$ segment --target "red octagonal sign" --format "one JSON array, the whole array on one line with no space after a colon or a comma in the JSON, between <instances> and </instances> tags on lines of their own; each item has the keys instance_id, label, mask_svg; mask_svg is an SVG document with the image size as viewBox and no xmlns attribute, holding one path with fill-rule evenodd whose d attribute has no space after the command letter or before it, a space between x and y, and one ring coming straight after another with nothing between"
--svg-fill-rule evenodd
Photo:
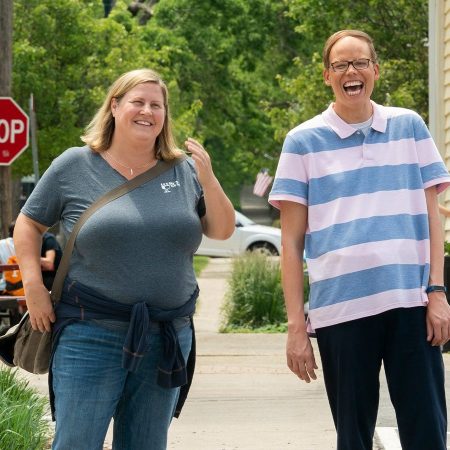
<instances>
[{"instance_id":1,"label":"red octagonal sign","mask_svg":"<svg viewBox=\"0 0 450 450\"><path fill-rule=\"evenodd\" d=\"M29 122L28 117L16 102L11 97L0 97L0 165L10 165L28 146L28 132Z\"/></svg>"}]
</instances>

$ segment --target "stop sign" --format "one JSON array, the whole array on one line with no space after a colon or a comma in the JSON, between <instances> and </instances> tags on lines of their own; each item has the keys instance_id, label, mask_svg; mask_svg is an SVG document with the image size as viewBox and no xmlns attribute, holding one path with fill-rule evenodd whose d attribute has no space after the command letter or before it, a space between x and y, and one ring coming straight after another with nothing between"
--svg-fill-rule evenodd
<instances>
[{"instance_id":1,"label":"stop sign","mask_svg":"<svg viewBox=\"0 0 450 450\"><path fill-rule=\"evenodd\" d=\"M0 97L0 165L9 165L28 147L29 137L28 129L29 125L28 117L16 102L11 97Z\"/></svg>"}]
</instances>

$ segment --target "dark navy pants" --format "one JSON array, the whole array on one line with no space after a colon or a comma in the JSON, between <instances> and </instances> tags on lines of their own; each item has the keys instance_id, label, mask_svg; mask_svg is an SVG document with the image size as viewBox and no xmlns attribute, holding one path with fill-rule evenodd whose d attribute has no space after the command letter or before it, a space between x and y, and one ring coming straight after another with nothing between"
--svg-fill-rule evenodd
<instances>
[{"instance_id":1,"label":"dark navy pants","mask_svg":"<svg viewBox=\"0 0 450 450\"><path fill-rule=\"evenodd\" d=\"M371 450L377 415L379 400L379 372L383 361L391 400L395 409L402 448L404 450L446 450L447 421L444 382L444 369L440 347L432 347L426 340L426 308L422 307L394 309L377 315L323 328L316 329L328 397L337 433L338 450Z\"/></svg>"}]
</instances>

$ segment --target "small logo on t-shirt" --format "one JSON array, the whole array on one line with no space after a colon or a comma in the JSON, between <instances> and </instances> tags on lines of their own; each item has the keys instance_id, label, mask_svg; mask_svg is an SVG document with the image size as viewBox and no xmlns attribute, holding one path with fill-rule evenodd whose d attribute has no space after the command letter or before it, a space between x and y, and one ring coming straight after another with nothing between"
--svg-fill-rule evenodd
<instances>
[{"instance_id":1,"label":"small logo on t-shirt","mask_svg":"<svg viewBox=\"0 0 450 450\"><path fill-rule=\"evenodd\" d=\"M161 188L163 189L164 193L170 193L172 189L177 188L175 187L180 187L180 184L178 180L174 180L176 181L171 182L173 181L162 183L161 184Z\"/></svg>"}]
</instances>

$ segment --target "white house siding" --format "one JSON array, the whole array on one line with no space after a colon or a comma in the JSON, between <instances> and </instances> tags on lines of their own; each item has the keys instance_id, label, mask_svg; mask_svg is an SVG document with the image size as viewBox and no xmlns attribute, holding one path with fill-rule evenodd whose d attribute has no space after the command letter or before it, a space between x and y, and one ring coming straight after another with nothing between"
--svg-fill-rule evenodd
<instances>
[{"instance_id":1,"label":"white house siding","mask_svg":"<svg viewBox=\"0 0 450 450\"><path fill-rule=\"evenodd\" d=\"M450 168L450 0L429 0L430 10L429 27L430 47L430 129L443 158L448 168ZM448 189L440 198L441 203L450 209L450 193ZM443 219L446 240L450 241L450 218Z\"/></svg>"}]
</instances>

